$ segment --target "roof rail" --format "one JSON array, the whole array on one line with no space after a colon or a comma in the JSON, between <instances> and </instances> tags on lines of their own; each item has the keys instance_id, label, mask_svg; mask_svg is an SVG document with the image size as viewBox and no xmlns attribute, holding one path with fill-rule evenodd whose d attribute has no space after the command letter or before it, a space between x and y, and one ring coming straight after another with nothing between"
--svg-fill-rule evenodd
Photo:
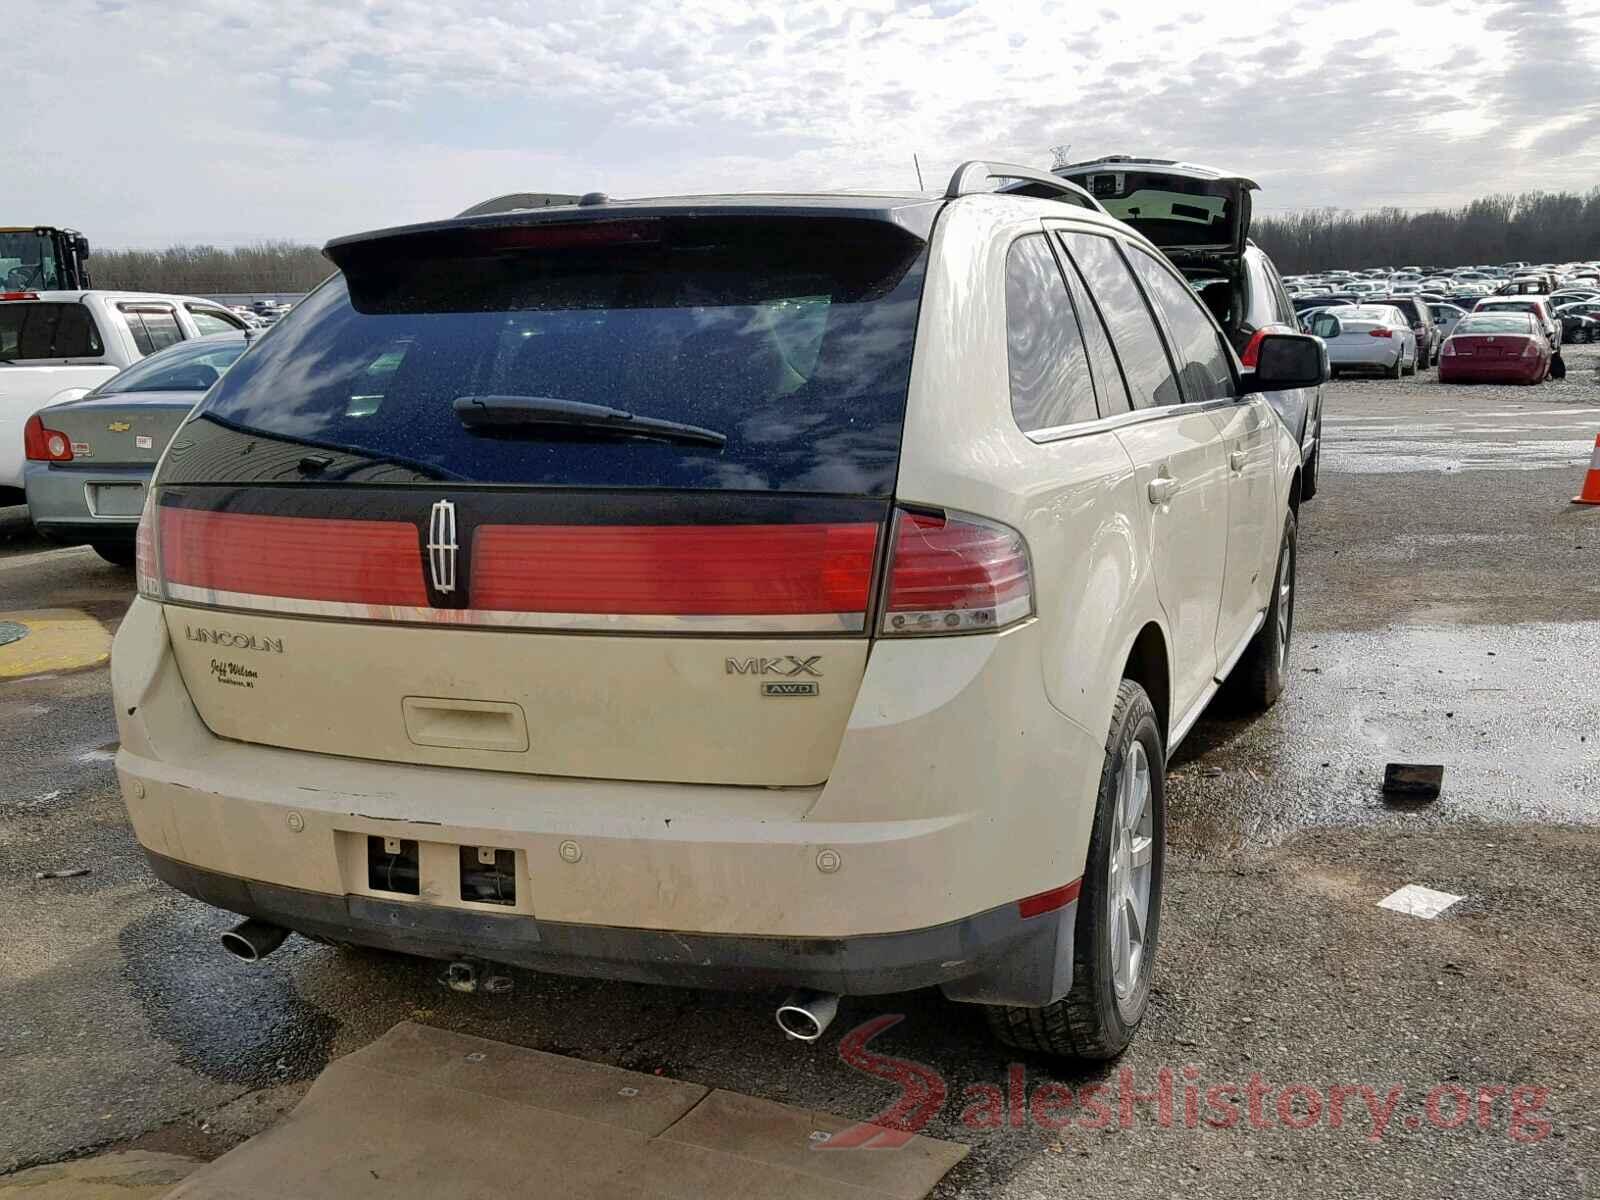
<instances>
[{"instance_id":1,"label":"roof rail","mask_svg":"<svg viewBox=\"0 0 1600 1200\"><path fill-rule=\"evenodd\" d=\"M1019 194L1037 194L1037 189L1046 189L1047 197L1102 213L1105 208L1082 187L1039 169L1013 164L980 160L970 160L960 165L953 174L945 192L946 199L982 193ZM995 188L986 185L995 180L1014 180L1022 182L1027 187Z\"/></svg>"}]
</instances>

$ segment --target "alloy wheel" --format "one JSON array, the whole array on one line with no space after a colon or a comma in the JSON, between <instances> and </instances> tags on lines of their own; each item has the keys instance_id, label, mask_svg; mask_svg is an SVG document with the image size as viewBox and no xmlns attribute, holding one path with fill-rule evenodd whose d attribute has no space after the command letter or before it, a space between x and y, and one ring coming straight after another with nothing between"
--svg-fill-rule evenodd
<instances>
[{"instance_id":1,"label":"alloy wheel","mask_svg":"<svg viewBox=\"0 0 1600 1200\"><path fill-rule=\"evenodd\" d=\"M1280 555L1276 584L1277 589L1276 608L1278 665L1281 672L1286 662L1290 637L1292 631L1294 567L1292 544L1286 540Z\"/></svg>"},{"instance_id":2,"label":"alloy wheel","mask_svg":"<svg viewBox=\"0 0 1600 1200\"><path fill-rule=\"evenodd\" d=\"M1137 991L1143 968L1149 918L1154 855L1154 815L1150 760L1143 742L1134 739L1125 755L1118 781L1108 884L1107 921L1114 990L1120 1012L1127 1018L1137 1017Z\"/></svg>"}]
</instances>

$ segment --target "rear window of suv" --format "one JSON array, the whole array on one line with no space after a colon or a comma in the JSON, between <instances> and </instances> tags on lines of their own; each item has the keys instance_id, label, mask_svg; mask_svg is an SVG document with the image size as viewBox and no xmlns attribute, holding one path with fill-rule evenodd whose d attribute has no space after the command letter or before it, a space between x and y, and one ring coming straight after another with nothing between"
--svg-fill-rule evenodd
<instances>
[{"instance_id":1,"label":"rear window of suv","mask_svg":"<svg viewBox=\"0 0 1600 1200\"><path fill-rule=\"evenodd\" d=\"M791 490L860 495L890 495L898 459L925 255L923 242L888 222L824 218L663 218L575 224L480 227L383 238L333 250L345 269L301 303L213 389L198 415L231 430L400 463L433 478L537 486ZM452 406L462 396L572 402L701 427L727 436L721 447L528 424L506 429L467 428Z\"/></svg>"}]
</instances>

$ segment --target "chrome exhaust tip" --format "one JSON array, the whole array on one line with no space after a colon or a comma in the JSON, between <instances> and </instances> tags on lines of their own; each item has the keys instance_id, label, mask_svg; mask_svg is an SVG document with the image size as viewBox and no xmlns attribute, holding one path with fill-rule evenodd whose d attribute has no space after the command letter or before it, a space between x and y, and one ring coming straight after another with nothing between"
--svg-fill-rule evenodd
<instances>
[{"instance_id":1,"label":"chrome exhaust tip","mask_svg":"<svg viewBox=\"0 0 1600 1200\"><path fill-rule=\"evenodd\" d=\"M247 962L257 962L281 946L290 931L284 928L250 918L221 935L222 947L236 957Z\"/></svg>"},{"instance_id":2,"label":"chrome exhaust tip","mask_svg":"<svg viewBox=\"0 0 1600 1200\"><path fill-rule=\"evenodd\" d=\"M777 1024L789 1038L810 1043L820 1039L837 1014L839 999L838 994L802 989L794 992L776 1011Z\"/></svg>"}]
</instances>

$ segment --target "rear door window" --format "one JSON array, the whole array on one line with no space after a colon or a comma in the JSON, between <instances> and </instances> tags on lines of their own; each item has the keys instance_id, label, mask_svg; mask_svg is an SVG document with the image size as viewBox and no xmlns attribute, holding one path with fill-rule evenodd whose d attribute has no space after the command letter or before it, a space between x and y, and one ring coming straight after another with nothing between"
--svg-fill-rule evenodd
<instances>
[{"instance_id":1,"label":"rear door window","mask_svg":"<svg viewBox=\"0 0 1600 1200\"><path fill-rule=\"evenodd\" d=\"M1031 432L1095 419L1099 416L1079 321L1044 233L1025 236L1012 243L1007 254L1006 279L1007 342L1012 412L1020 430Z\"/></svg>"},{"instance_id":2,"label":"rear door window","mask_svg":"<svg viewBox=\"0 0 1600 1200\"><path fill-rule=\"evenodd\" d=\"M184 336L171 306L147 304L123 304L118 306L136 345L142 355L148 355L183 340Z\"/></svg>"},{"instance_id":3,"label":"rear door window","mask_svg":"<svg viewBox=\"0 0 1600 1200\"><path fill-rule=\"evenodd\" d=\"M206 335L239 331L245 328L244 323L232 314L226 314L217 309L190 304L186 307L200 335Z\"/></svg>"},{"instance_id":4,"label":"rear door window","mask_svg":"<svg viewBox=\"0 0 1600 1200\"><path fill-rule=\"evenodd\" d=\"M1128 385L1133 408L1140 409L1181 403L1183 395L1159 330L1131 269L1112 238L1095 234L1062 232L1062 239L1107 324Z\"/></svg>"},{"instance_id":5,"label":"rear door window","mask_svg":"<svg viewBox=\"0 0 1600 1200\"><path fill-rule=\"evenodd\" d=\"M96 357L104 353L103 344L90 312L82 304L45 302L0 302L0 358L15 362L20 360Z\"/></svg>"},{"instance_id":6,"label":"rear door window","mask_svg":"<svg viewBox=\"0 0 1600 1200\"><path fill-rule=\"evenodd\" d=\"M339 255L342 272L300 303L211 392L199 416L233 431L400 463L431 478L539 486L800 490L860 495L890 495L897 467L926 248L921 240L888 222L829 218L725 218L702 216L460 229L358 243ZM503 429L468 428L453 407L461 396L512 404L572 403L701 427L727 436L721 448L530 422Z\"/></svg>"},{"instance_id":7,"label":"rear door window","mask_svg":"<svg viewBox=\"0 0 1600 1200\"><path fill-rule=\"evenodd\" d=\"M1191 289L1162 264L1144 250L1134 246L1131 250L1132 261L1151 299L1163 314L1174 343L1173 348L1182 365L1183 384L1186 398L1192 402L1234 398L1236 391L1232 370L1220 333L1211 323Z\"/></svg>"}]
</instances>

